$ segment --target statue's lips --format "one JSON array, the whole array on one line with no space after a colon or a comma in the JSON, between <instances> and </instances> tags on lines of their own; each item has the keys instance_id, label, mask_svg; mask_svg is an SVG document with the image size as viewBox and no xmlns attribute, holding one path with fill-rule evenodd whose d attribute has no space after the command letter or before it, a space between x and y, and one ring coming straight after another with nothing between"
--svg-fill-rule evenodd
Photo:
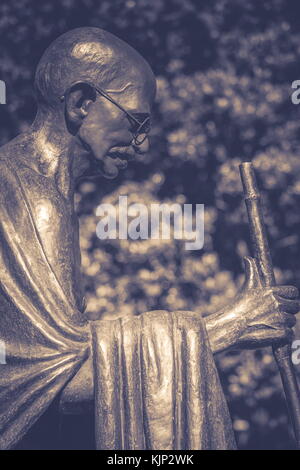
<instances>
[{"instance_id":1,"label":"statue's lips","mask_svg":"<svg viewBox=\"0 0 300 470\"><path fill-rule=\"evenodd\" d=\"M127 151L122 152L118 151L114 152L115 151L110 151L107 155L112 158L117 160L117 159L125 161L131 161L135 160L136 155L134 150L129 150Z\"/></svg>"},{"instance_id":2,"label":"statue's lips","mask_svg":"<svg viewBox=\"0 0 300 470\"><path fill-rule=\"evenodd\" d=\"M110 152L108 153L106 158L110 160L110 162L114 164L120 169L124 169L128 166L128 162L131 161L135 160L135 152L128 151L126 152Z\"/></svg>"},{"instance_id":3,"label":"statue's lips","mask_svg":"<svg viewBox=\"0 0 300 470\"><path fill-rule=\"evenodd\" d=\"M114 164L120 169L125 169L128 165L128 161L126 159L122 159L118 157L110 157L110 156L107 158L111 158Z\"/></svg>"},{"instance_id":4,"label":"statue's lips","mask_svg":"<svg viewBox=\"0 0 300 470\"><path fill-rule=\"evenodd\" d=\"M135 149L131 148L124 147L124 149L120 148L111 149L104 158L98 158L93 152L92 154L95 160L99 163L103 170L106 175L111 175L116 176L119 170L123 170L127 168L129 161L135 160L136 156Z\"/></svg>"}]
</instances>

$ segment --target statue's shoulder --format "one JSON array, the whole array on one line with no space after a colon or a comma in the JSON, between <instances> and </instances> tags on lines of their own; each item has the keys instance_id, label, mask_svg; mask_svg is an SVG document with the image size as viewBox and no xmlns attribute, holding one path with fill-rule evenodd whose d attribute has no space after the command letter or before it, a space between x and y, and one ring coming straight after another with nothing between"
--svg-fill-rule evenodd
<instances>
[{"instance_id":1,"label":"statue's shoulder","mask_svg":"<svg viewBox=\"0 0 300 470\"><path fill-rule=\"evenodd\" d=\"M4 152L2 154L1 148L0 151L0 193L4 194L4 191L8 189L7 185L12 183L15 179L14 171L8 154Z\"/></svg>"},{"instance_id":2,"label":"statue's shoulder","mask_svg":"<svg viewBox=\"0 0 300 470\"><path fill-rule=\"evenodd\" d=\"M18 137L0 148L0 217L4 218L6 213L10 218L14 219L24 213L24 200L21 189L20 180L18 176L18 166L16 163L16 158L22 154L22 141Z\"/></svg>"},{"instance_id":3,"label":"statue's shoulder","mask_svg":"<svg viewBox=\"0 0 300 470\"><path fill-rule=\"evenodd\" d=\"M21 164L24 159L26 152L28 152L28 147L30 143L30 139L28 135L24 134L21 134L16 137L1 147L0 148L0 178L3 183L7 180L11 181L18 179L18 168Z\"/></svg>"}]
</instances>

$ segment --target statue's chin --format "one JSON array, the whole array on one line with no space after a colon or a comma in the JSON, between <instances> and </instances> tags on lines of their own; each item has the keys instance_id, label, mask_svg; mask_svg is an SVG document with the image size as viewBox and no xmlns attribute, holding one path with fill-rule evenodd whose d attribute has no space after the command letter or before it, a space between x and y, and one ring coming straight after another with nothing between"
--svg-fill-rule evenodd
<instances>
[{"instance_id":1,"label":"statue's chin","mask_svg":"<svg viewBox=\"0 0 300 470\"><path fill-rule=\"evenodd\" d=\"M117 169L116 172L112 173L106 172L102 172L102 176L107 179L114 179L118 176L119 172Z\"/></svg>"},{"instance_id":2,"label":"statue's chin","mask_svg":"<svg viewBox=\"0 0 300 470\"><path fill-rule=\"evenodd\" d=\"M111 158L113 157L107 156L106 156L103 162L103 175L104 177L109 179L113 179L117 177L119 173L119 166L116 159Z\"/></svg>"},{"instance_id":3,"label":"statue's chin","mask_svg":"<svg viewBox=\"0 0 300 470\"><path fill-rule=\"evenodd\" d=\"M96 177L100 175L107 179L113 179L117 177L120 170L126 169L128 165L128 162L134 159L134 156L129 154L129 152L115 152L111 152L104 156L98 156L90 150L88 156L90 164L90 168L86 171L84 176L92 177Z\"/></svg>"},{"instance_id":4,"label":"statue's chin","mask_svg":"<svg viewBox=\"0 0 300 470\"><path fill-rule=\"evenodd\" d=\"M128 165L127 155L125 154L114 154L111 157L108 153L102 162L101 169L102 172L104 177L110 179L116 178L118 175L120 170L126 169Z\"/></svg>"}]
</instances>

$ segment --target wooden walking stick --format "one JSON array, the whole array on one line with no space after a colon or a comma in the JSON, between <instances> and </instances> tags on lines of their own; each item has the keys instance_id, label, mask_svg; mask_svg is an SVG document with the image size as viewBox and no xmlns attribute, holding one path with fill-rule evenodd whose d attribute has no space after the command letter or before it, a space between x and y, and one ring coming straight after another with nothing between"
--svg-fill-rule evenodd
<instances>
[{"instance_id":1,"label":"wooden walking stick","mask_svg":"<svg viewBox=\"0 0 300 470\"><path fill-rule=\"evenodd\" d=\"M263 215L261 200L252 163L247 162L240 164L240 172L243 185L245 199L248 215L251 238L254 256L257 262L263 285L267 287L273 286L276 284L272 262ZM280 373L286 398L287 406L292 424L298 449L300 449L300 393L295 372L291 358L292 357L291 344L274 346L273 351Z\"/></svg>"}]
</instances>

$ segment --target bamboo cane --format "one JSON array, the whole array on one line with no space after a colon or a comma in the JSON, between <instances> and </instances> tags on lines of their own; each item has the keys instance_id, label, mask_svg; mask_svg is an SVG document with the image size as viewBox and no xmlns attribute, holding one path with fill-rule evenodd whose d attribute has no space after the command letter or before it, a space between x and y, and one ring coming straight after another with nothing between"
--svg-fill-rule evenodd
<instances>
[{"instance_id":1,"label":"bamboo cane","mask_svg":"<svg viewBox=\"0 0 300 470\"><path fill-rule=\"evenodd\" d=\"M248 216L253 253L258 265L263 285L267 287L273 286L276 284L272 262L263 215L261 200L252 163L245 162L240 165L240 170ZM293 427L297 448L300 449L300 393L295 372L291 358L292 357L291 344L285 344L287 345L273 346L273 352L280 372L290 418Z\"/></svg>"}]
</instances>

